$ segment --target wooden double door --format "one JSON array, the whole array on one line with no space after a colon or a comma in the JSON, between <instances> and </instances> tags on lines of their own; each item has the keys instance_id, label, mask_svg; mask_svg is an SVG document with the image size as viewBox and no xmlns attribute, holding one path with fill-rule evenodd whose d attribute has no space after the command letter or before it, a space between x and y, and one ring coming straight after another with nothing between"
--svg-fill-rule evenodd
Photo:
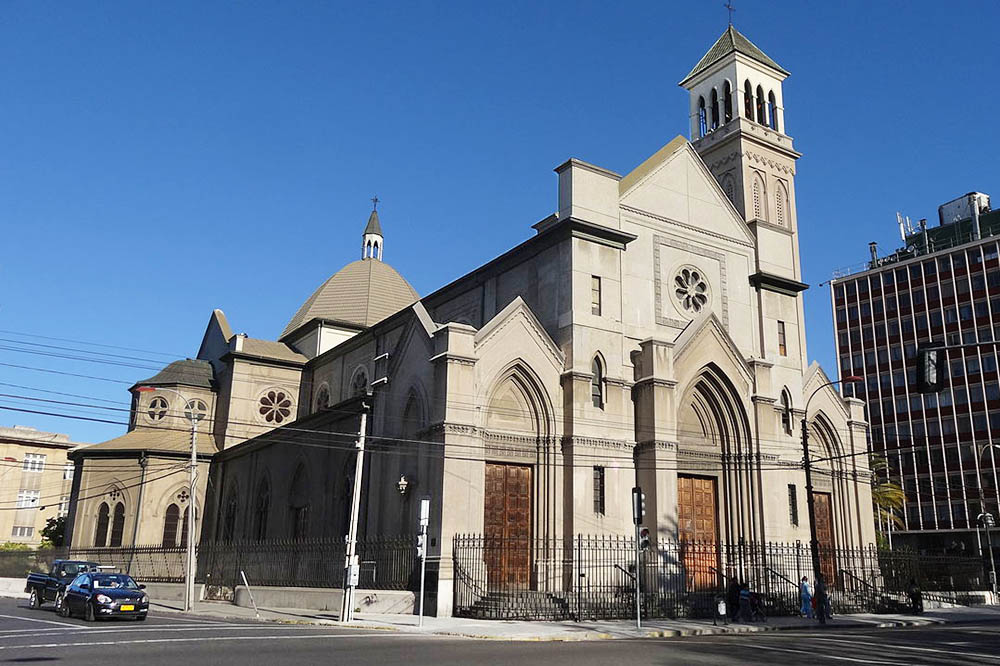
<instances>
[{"instance_id":1,"label":"wooden double door","mask_svg":"<svg viewBox=\"0 0 1000 666\"><path fill-rule=\"evenodd\" d=\"M531 580L532 525L532 467L525 465L486 463L485 482L485 510L484 523L485 545L484 559L486 564L490 589L528 588Z\"/></svg>"},{"instance_id":2,"label":"wooden double door","mask_svg":"<svg viewBox=\"0 0 1000 666\"><path fill-rule=\"evenodd\" d=\"M716 479L708 477L687 476L679 475L677 480L678 484L678 506L677 515L679 540L681 544L683 564L686 572L687 586L689 590L714 588L717 584L719 567L718 532L718 513Z\"/></svg>"},{"instance_id":3,"label":"wooden double door","mask_svg":"<svg viewBox=\"0 0 1000 666\"><path fill-rule=\"evenodd\" d=\"M813 497L817 543L820 551L820 565L821 571L828 587L832 586L836 583L835 572L835 548L833 515L831 493L814 492Z\"/></svg>"}]
</instances>

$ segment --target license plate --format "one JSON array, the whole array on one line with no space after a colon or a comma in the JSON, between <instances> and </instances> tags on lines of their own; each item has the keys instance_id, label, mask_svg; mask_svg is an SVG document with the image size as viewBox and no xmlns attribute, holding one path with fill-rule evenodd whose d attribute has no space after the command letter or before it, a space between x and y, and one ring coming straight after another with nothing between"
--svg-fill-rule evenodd
<instances>
[{"instance_id":1,"label":"license plate","mask_svg":"<svg viewBox=\"0 0 1000 666\"><path fill-rule=\"evenodd\" d=\"M121 605L119 610L126 611L132 611L136 608L135 607L134 605Z\"/></svg>"}]
</instances>

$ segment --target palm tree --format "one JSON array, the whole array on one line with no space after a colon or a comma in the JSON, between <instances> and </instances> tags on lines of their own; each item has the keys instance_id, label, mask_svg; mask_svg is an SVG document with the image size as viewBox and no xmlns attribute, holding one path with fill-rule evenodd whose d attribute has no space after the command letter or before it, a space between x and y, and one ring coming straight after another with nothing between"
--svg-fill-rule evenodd
<instances>
[{"instance_id":1,"label":"palm tree","mask_svg":"<svg viewBox=\"0 0 1000 666\"><path fill-rule=\"evenodd\" d=\"M878 525L893 525L897 527L903 527L902 517L895 512L901 512L904 505L905 495L901 487L889 479L889 466L885 457L878 455L872 455L869 462L872 475L872 501L878 512Z\"/></svg>"}]
</instances>

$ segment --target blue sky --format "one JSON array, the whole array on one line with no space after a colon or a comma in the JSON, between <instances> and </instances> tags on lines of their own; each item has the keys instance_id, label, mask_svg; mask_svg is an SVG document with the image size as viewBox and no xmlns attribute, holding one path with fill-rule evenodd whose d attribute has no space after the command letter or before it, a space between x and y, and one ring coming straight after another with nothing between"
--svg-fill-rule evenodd
<instances>
[{"instance_id":1,"label":"blue sky","mask_svg":"<svg viewBox=\"0 0 1000 666\"><path fill-rule=\"evenodd\" d=\"M212 308L223 308L236 331L273 339L316 285L360 253L359 236L375 193L387 237L384 256L424 295L532 235L531 225L556 208L555 167L571 155L625 174L676 135L688 133L686 92L675 85L727 27L722 0L704 2L298 3L257 2L85 3L7 2L0 13L0 124L0 216L4 251L0 257L0 330L139 349L103 348L0 332L0 338L119 354L114 366L18 352L24 346L0 341L0 362L117 380L113 382L0 366L0 393L127 407L126 387L172 357L194 356ZM828 290L819 286L836 268L864 261L870 239L889 249L898 241L894 212L935 219L937 205L973 189L1000 196L996 108L1000 108L995 41L1000 11L997 2L736 2L735 26L792 73L784 87L786 128L801 153L796 181L807 313L809 355L835 373ZM123 427L6 411L0 421L69 433L79 441L97 441L123 433ZM120 414L0 397L0 405L120 419ZM77 399L35 389L85 395Z\"/></svg>"}]
</instances>

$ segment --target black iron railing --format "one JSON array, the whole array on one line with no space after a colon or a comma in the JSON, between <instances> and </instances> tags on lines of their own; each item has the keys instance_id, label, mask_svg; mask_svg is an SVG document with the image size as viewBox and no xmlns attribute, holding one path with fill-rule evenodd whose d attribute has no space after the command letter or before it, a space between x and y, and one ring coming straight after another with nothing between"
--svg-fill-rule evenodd
<instances>
[{"instance_id":1,"label":"black iron railing","mask_svg":"<svg viewBox=\"0 0 1000 666\"><path fill-rule=\"evenodd\" d=\"M461 616L503 619L605 619L633 617L635 610L635 545L631 535L576 536L570 539L503 539L461 534L454 539L455 596L454 613ZM662 541L639 557L640 604L645 617L708 617L717 595L733 596L739 585L745 582L760 598L768 615L795 615L801 608L799 584L803 577L814 584L811 553L807 543L725 544ZM944 556L920 556L914 553L863 548L859 549L821 549L820 561L829 578L827 585L831 608L836 613L899 611L913 580L925 591L963 592L988 588L981 559Z\"/></svg>"}]
</instances>

